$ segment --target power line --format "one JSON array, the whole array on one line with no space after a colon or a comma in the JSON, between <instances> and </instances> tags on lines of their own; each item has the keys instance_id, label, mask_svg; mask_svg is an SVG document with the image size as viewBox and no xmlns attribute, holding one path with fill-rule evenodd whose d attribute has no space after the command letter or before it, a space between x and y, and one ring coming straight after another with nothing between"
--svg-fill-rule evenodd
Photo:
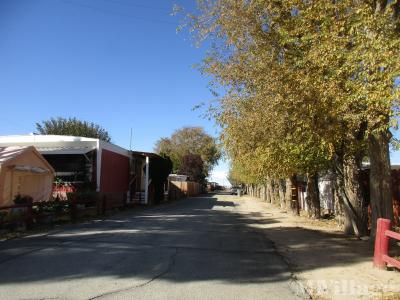
<instances>
[{"instance_id":1,"label":"power line","mask_svg":"<svg viewBox=\"0 0 400 300\"><path fill-rule=\"evenodd\" d=\"M89 5L85 3L78 3L73 1L67 0L60 0L60 1L68 4L75 5L75 6L103 13L105 14L119 16L129 18L135 20L139 20L147 22L160 23L172 25L179 26L179 24L175 22L172 22L159 19L151 18L146 18L129 14L112 11L99 7L91 5Z\"/></svg>"}]
</instances>

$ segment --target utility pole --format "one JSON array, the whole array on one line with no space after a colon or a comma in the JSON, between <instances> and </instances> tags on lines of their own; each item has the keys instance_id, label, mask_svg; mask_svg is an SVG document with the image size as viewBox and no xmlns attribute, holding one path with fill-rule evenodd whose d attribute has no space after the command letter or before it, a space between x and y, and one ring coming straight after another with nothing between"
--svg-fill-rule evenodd
<instances>
[{"instance_id":1,"label":"utility pole","mask_svg":"<svg viewBox=\"0 0 400 300\"><path fill-rule=\"evenodd\" d=\"M145 168L146 172L145 177L145 203L147 206L148 202L149 192L148 193L149 179L149 156L146 156L146 161Z\"/></svg>"},{"instance_id":2,"label":"utility pole","mask_svg":"<svg viewBox=\"0 0 400 300\"><path fill-rule=\"evenodd\" d=\"M132 128L131 126L130 135L130 140L129 149L131 152L132 148L132 137L133 133Z\"/></svg>"}]
</instances>

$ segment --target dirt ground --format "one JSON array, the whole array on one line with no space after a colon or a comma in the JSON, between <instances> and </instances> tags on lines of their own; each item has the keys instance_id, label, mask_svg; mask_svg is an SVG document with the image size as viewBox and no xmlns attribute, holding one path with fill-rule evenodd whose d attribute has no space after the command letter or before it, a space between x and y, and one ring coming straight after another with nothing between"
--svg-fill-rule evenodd
<instances>
[{"instance_id":1,"label":"dirt ground","mask_svg":"<svg viewBox=\"0 0 400 300\"><path fill-rule=\"evenodd\" d=\"M262 226L268 239L274 242L279 252L290 265L298 281L314 299L400 299L400 272L396 270L379 270L372 267L373 245L370 240L360 240L344 235L333 220L311 220L303 216L294 216L270 204L255 198L245 196L240 198L244 209L248 209L254 211L261 210L264 217L270 219L270 222L266 222Z\"/></svg>"}]
</instances>

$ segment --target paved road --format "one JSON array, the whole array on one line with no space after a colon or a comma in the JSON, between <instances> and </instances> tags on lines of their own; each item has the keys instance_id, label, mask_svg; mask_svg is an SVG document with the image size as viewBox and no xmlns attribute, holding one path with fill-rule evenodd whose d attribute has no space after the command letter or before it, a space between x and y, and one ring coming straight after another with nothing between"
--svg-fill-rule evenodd
<instances>
[{"instance_id":1,"label":"paved road","mask_svg":"<svg viewBox=\"0 0 400 300\"><path fill-rule=\"evenodd\" d=\"M0 299L253 299L297 299L292 292L290 274L286 265L273 249L273 244L264 237L259 225L270 221L247 202L234 196L224 195L216 195L206 197L189 199L145 211L141 213L130 211L105 220L76 225L71 225L45 235L34 236L4 242L0 242Z\"/></svg>"}]
</instances>

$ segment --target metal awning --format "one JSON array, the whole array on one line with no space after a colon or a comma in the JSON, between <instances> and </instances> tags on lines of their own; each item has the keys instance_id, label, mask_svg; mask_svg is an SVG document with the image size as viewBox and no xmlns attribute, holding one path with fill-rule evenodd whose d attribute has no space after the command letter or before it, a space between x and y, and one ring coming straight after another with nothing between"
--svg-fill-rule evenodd
<instances>
[{"instance_id":1,"label":"metal awning","mask_svg":"<svg viewBox=\"0 0 400 300\"><path fill-rule=\"evenodd\" d=\"M37 150L43 155L49 154L50 155L63 154L68 155L76 155L80 154L83 155L97 148L93 147L37 147Z\"/></svg>"},{"instance_id":2,"label":"metal awning","mask_svg":"<svg viewBox=\"0 0 400 300\"><path fill-rule=\"evenodd\" d=\"M150 152L138 151L130 151L131 155L138 156L148 157L152 158L157 157L161 157L158 154Z\"/></svg>"}]
</instances>

